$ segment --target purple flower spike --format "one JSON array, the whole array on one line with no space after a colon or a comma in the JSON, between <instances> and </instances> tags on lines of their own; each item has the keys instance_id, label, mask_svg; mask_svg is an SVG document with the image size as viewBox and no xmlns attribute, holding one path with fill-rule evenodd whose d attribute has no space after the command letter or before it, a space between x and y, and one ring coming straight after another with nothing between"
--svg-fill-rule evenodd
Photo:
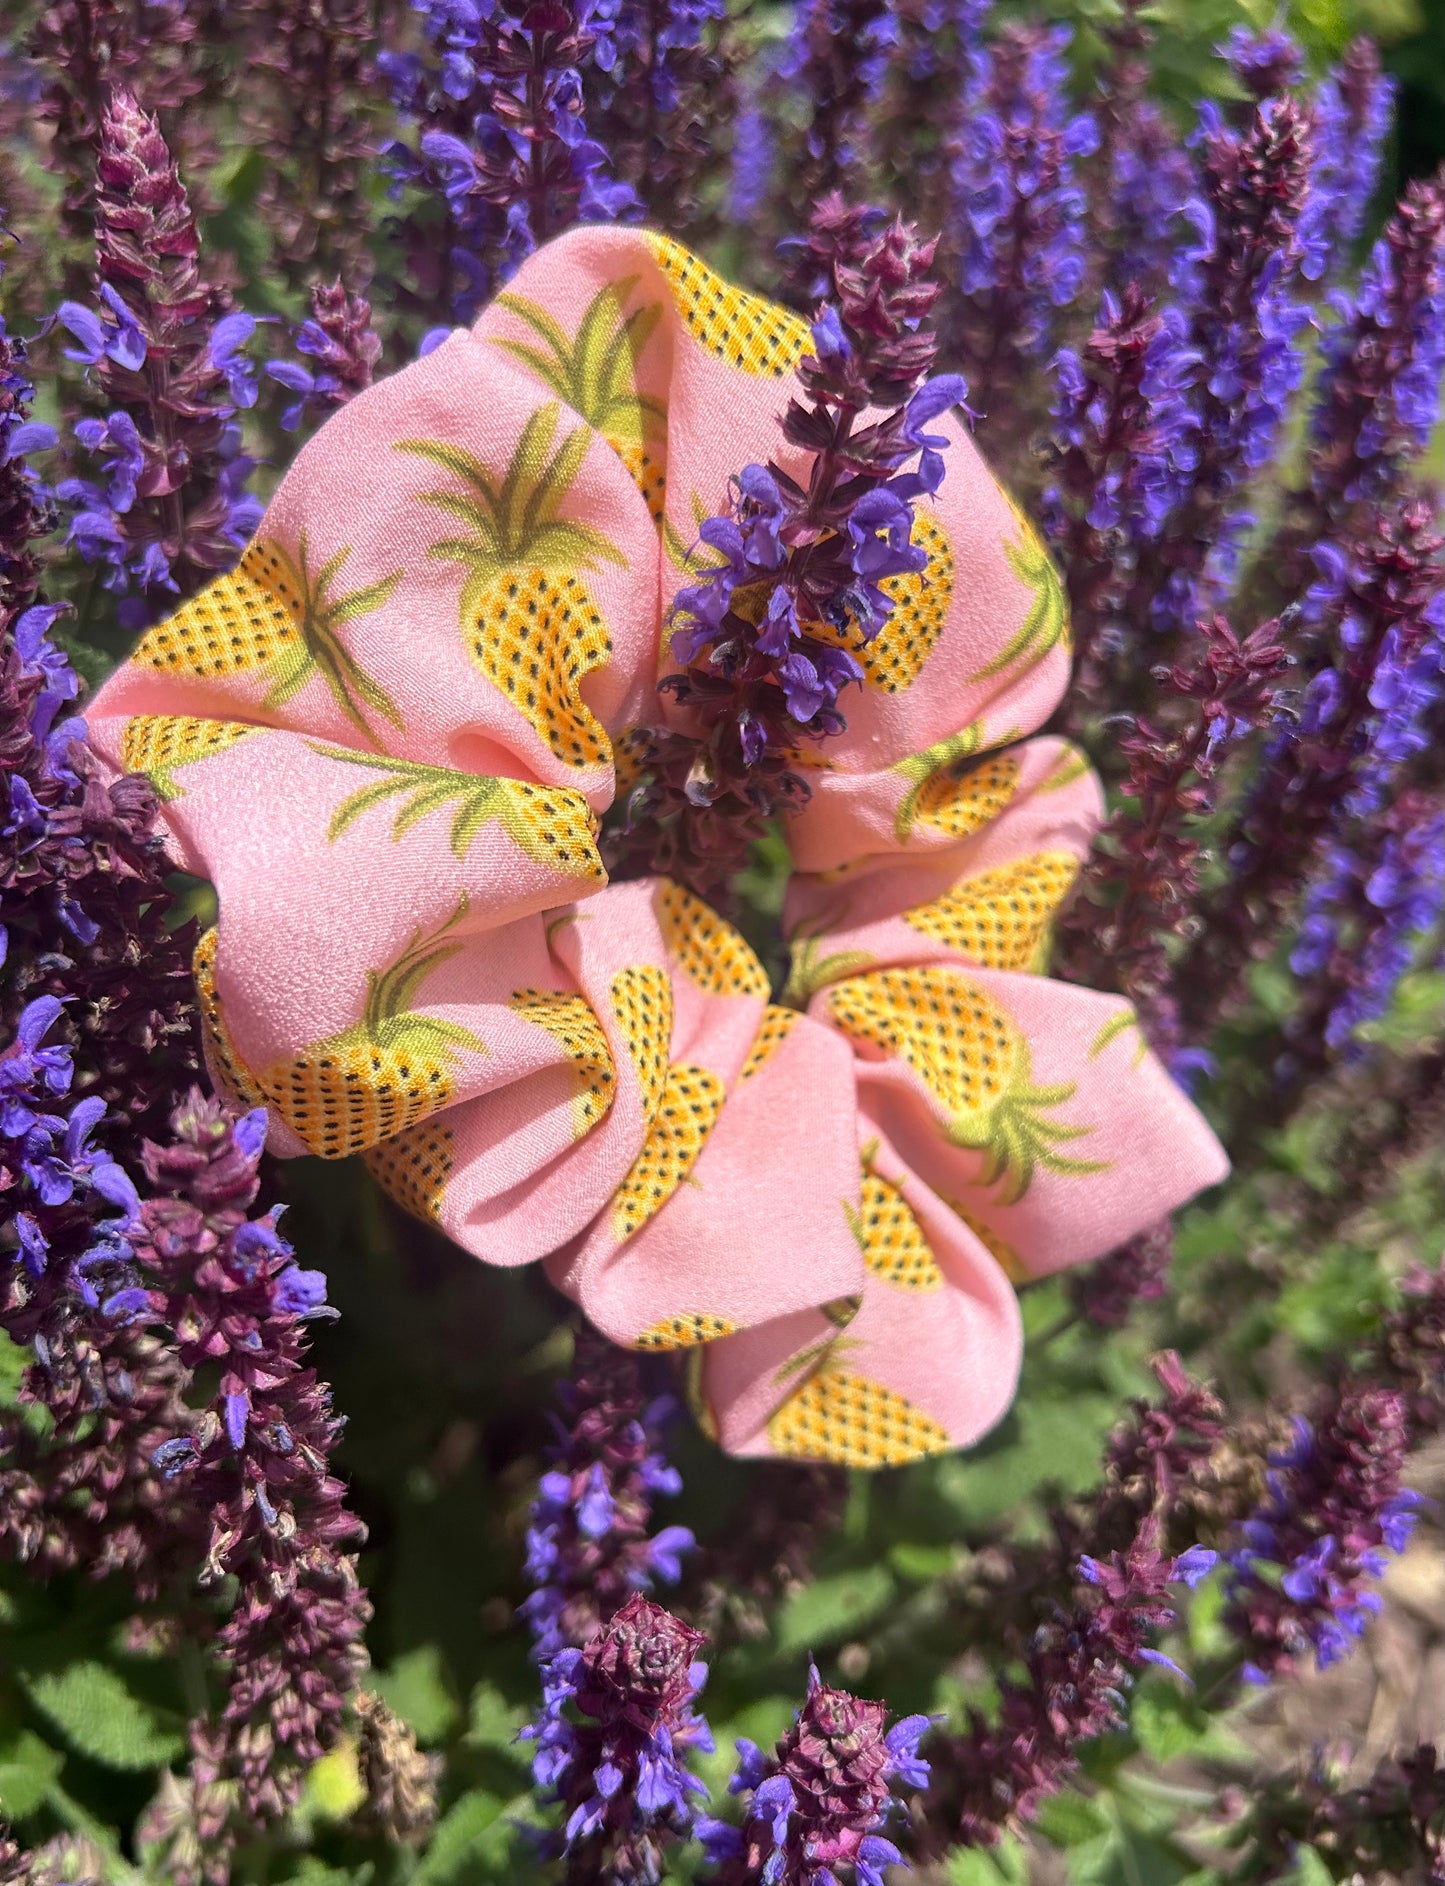
<instances>
[{"instance_id":1,"label":"purple flower spike","mask_svg":"<svg viewBox=\"0 0 1445 1886\"><path fill-rule=\"evenodd\" d=\"M99 565L106 587L119 596L122 626L138 628L234 562L258 516L244 486L253 466L240 450L235 414L256 402L255 372L243 349L256 328L252 316L229 308L227 296L203 280L199 265L199 240L190 202L158 125L125 89L116 89L99 120L96 188L98 307L63 303L59 319L77 343L68 356L86 366L94 384L112 407L105 419L83 421L74 431L78 444L98 459L98 476L62 480L57 493L69 513L68 544L82 560ZM165 362L160 377L149 371L154 357Z\"/></svg>"},{"instance_id":2,"label":"purple flower spike","mask_svg":"<svg viewBox=\"0 0 1445 1886\"><path fill-rule=\"evenodd\" d=\"M907 1718L885 1731L886 1706L825 1685L813 1667L806 1702L772 1758L764 1758L754 1745L738 1742L740 1765L728 1791L747 1797L741 1830L713 1821L699 1828L719 1886L829 1886L850 1874L862 1886L881 1886L879 1868L903 1863L898 1849L883 1836L898 1785L917 1787L926 1784L930 1767L918 1753L918 1743L931 1725L926 1717Z\"/></svg>"},{"instance_id":3,"label":"purple flower spike","mask_svg":"<svg viewBox=\"0 0 1445 1886\"><path fill-rule=\"evenodd\" d=\"M706 1639L656 1604L636 1593L581 1649L563 1650L545 1666L546 1703L543 1713L522 1735L538 1744L533 1764L536 1783L562 1806L562 1831L540 1837L546 1853L568 1856L568 1877L615 1880L626 1886L643 1886L659 1877L666 1852L692 1833L694 1799L706 1791L686 1765L691 1751L712 1751L712 1734L693 1706L708 1672L697 1656Z\"/></svg>"},{"instance_id":4,"label":"purple flower spike","mask_svg":"<svg viewBox=\"0 0 1445 1886\"><path fill-rule=\"evenodd\" d=\"M1328 1395L1315 1421L1298 1427L1294 1446L1270 1457L1266 1497L1242 1529L1240 1542L1228 1554L1225 1622L1238 1637L1250 1667L1269 1679L1288 1674L1311 1658L1322 1668L1342 1658L1361 1634L1379 1599L1365 1584L1383 1571L1385 1552L1402 1550L1410 1534L1415 1498L1399 1482L1410 1445L1410 1423L1404 1398L1395 1390L1352 1379Z\"/></svg>"},{"instance_id":5,"label":"purple flower spike","mask_svg":"<svg viewBox=\"0 0 1445 1886\"><path fill-rule=\"evenodd\" d=\"M726 900L738 868L770 819L802 805L810 789L792 756L839 733L846 724L842 698L865 674L860 656L894 606L888 580L924 568L927 554L912 545L913 500L939 486L947 434L926 429L967 399L967 387L957 374L931 378L938 347L926 324L938 292L929 275L935 251L911 227L833 196L816 205L809 235L796 246L809 276L823 279L830 297L816 313L817 345L797 366L802 395L790 401L781 430L812 464L806 487L776 463L742 468L726 513L703 521L698 536L711 553L700 577L677 590L669 623L671 653L684 670L661 683L698 730L643 729L635 736L642 773L603 844L613 877L656 871L681 879L705 897ZM862 423L869 407L883 407L883 416Z\"/></svg>"},{"instance_id":6,"label":"purple flower spike","mask_svg":"<svg viewBox=\"0 0 1445 1886\"><path fill-rule=\"evenodd\" d=\"M663 1428L674 1409L670 1399L653 1400L643 1391L636 1360L585 1327L578 1334L573 1378L561 1391L568 1422L550 1453L553 1466L540 1480L527 1537L527 1570L536 1587L521 1609L535 1637L533 1656L544 1664L564 1649L584 1644L635 1593L678 1580L682 1557L694 1546L691 1531L679 1526L665 1528L654 1538L647 1537L654 1494L680 1492L681 1481L662 1453Z\"/></svg>"}]
</instances>

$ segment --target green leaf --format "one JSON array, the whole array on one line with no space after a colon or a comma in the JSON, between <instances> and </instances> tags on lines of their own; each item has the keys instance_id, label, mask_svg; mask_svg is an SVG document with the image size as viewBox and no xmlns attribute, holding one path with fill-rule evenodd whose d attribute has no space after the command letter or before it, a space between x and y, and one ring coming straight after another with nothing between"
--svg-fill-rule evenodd
<instances>
[{"instance_id":1,"label":"green leaf","mask_svg":"<svg viewBox=\"0 0 1445 1886\"><path fill-rule=\"evenodd\" d=\"M15 1407L25 1369L34 1358L33 1350L8 1338L0 1346L0 1407Z\"/></svg>"},{"instance_id":2,"label":"green leaf","mask_svg":"<svg viewBox=\"0 0 1445 1886\"><path fill-rule=\"evenodd\" d=\"M307 1856L296 1872L287 1876L286 1886L369 1886L375 1875L375 1866L369 1860L356 1869L331 1866L314 1856Z\"/></svg>"},{"instance_id":3,"label":"green leaf","mask_svg":"<svg viewBox=\"0 0 1445 1886\"><path fill-rule=\"evenodd\" d=\"M1075 1393L1067 1400L1019 1399L1011 1413L982 1446L969 1454L944 1456L937 1471L937 1490L969 1532L991 1524L1046 1486L1056 1486L1066 1494L1082 1491L1097 1480L1102 1442L1117 1415L1117 1404L1111 1397Z\"/></svg>"},{"instance_id":4,"label":"green leaf","mask_svg":"<svg viewBox=\"0 0 1445 1886\"><path fill-rule=\"evenodd\" d=\"M1045 1838L1060 1848L1074 1848L1107 1832L1108 1823L1093 1802L1078 1793L1066 1791L1045 1799L1036 1815L1036 1824Z\"/></svg>"},{"instance_id":5,"label":"green leaf","mask_svg":"<svg viewBox=\"0 0 1445 1886\"><path fill-rule=\"evenodd\" d=\"M944 1872L950 1886L1028 1886L1029 1868L1026 1850L1015 1836L1008 1835L993 1849L971 1848L955 1848L944 1861Z\"/></svg>"},{"instance_id":6,"label":"green leaf","mask_svg":"<svg viewBox=\"0 0 1445 1886\"><path fill-rule=\"evenodd\" d=\"M1316 1849L1309 1845L1301 1845L1295 1852L1295 1866L1292 1873L1282 1876L1294 1886L1334 1886L1335 1877L1327 1864Z\"/></svg>"},{"instance_id":7,"label":"green leaf","mask_svg":"<svg viewBox=\"0 0 1445 1886\"><path fill-rule=\"evenodd\" d=\"M512 1703L491 1683L482 1680L473 1690L470 1701L468 1726L462 1740L468 1747L492 1751L524 1764L530 1764L530 1747L517 1741L518 1733L528 1720L528 1711L523 1707Z\"/></svg>"},{"instance_id":8,"label":"green leaf","mask_svg":"<svg viewBox=\"0 0 1445 1886\"><path fill-rule=\"evenodd\" d=\"M905 1541L892 1546L888 1554L889 1567L900 1577L914 1583L927 1583L947 1575L957 1567L959 1555L951 1544L936 1545Z\"/></svg>"},{"instance_id":9,"label":"green leaf","mask_svg":"<svg viewBox=\"0 0 1445 1886\"><path fill-rule=\"evenodd\" d=\"M307 1774L301 1804L302 1810L332 1821L347 1821L366 1800L366 1791L360 1778L356 1745L349 1739L344 1739L312 1765Z\"/></svg>"},{"instance_id":10,"label":"green leaf","mask_svg":"<svg viewBox=\"0 0 1445 1886\"><path fill-rule=\"evenodd\" d=\"M0 1816L10 1820L17 1820L33 1812L42 1802L51 1783L58 1775L64 1763L64 1756L29 1730L22 1730L0 1743Z\"/></svg>"},{"instance_id":11,"label":"green leaf","mask_svg":"<svg viewBox=\"0 0 1445 1886\"><path fill-rule=\"evenodd\" d=\"M796 1592L781 1609L776 1628L776 1646L783 1653L812 1650L856 1633L888 1608L896 1592L896 1581L885 1567L877 1564L822 1578Z\"/></svg>"},{"instance_id":12,"label":"green leaf","mask_svg":"<svg viewBox=\"0 0 1445 1886\"><path fill-rule=\"evenodd\" d=\"M85 1660L59 1670L22 1674L21 1680L33 1706L53 1724L75 1751L105 1766L122 1771L141 1771L166 1765L184 1750L184 1738L179 1722L145 1704L128 1689L122 1676L112 1667Z\"/></svg>"},{"instance_id":13,"label":"green leaf","mask_svg":"<svg viewBox=\"0 0 1445 1886\"><path fill-rule=\"evenodd\" d=\"M386 1671L373 1674L370 1686L394 1712L404 1718L416 1734L419 1744L428 1745L443 1741L459 1720L460 1710L446 1682L438 1646L428 1643L404 1654Z\"/></svg>"},{"instance_id":14,"label":"green leaf","mask_svg":"<svg viewBox=\"0 0 1445 1886\"><path fill-rule=\"evenodd\" d=\"M439 1886L471 1876L462 1872L467 1863L483 1857L489 1847L501 1845L510 1835L510 1828L504 1821L499 1829L496 1825L505 1813L523 1810L529 1797L520 1796L510 1803L481 1789L464 1794L439 1822L426 1853L411 1878L411 1886Z\"/></svg>"},{"instance_id":15,"label":"green leaf","mask_svg":"<svg viewBox=\"0 0 1445 1886\"><path fill-rule=\"evenodd\" d=\"M1130 1714L1131 1726L1142 1750L1156 1761L1167 1762L1198 1747L1209 1736L1211 1724L1194 1694L1160 1684L1149 1683L1136 1695Z\"/></svg>"}]
</instances>

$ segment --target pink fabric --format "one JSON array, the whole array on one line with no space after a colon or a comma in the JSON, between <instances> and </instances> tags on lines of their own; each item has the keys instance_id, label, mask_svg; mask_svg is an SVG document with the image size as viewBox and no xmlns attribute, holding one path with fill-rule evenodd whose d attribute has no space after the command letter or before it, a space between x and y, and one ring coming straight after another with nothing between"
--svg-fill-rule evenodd
<instances>
[{"instance_id":1,"label":"pink fabric","mask_svg":"<svg viewBox=\"0 0 1445 1886\"><path fill-rule=\"evenodd\" d=\"M806 327L723 285L673 245L638 230L580 229L539 251L478 323L342 409L297 457L240 567L147 635L95 702L90 725L103 756L156 780L177 865L214 883L221 916L197 957L215 1079L268 1112L276 1152L362 1153L384 1186L488 1263L537 1262L616 1341L685 1350L698 1414L729 1450L881 1465L977 1438L1009 1405L1021 1351L1014 1283L1103 1253L1224 1174L1218 1144L1145 1047L1125 1003L1042 976L1049 925L1099 822L1099 791L1079 756L1056 739L1028 739L1062 694L1069 662L1060 595L1037 541L952 421L947 480L919 523L930 570L901 600L865 685L847 696L848 732L813 757L811 802L788 828L796 868L784 915L795 967L784 1008L740 936L663 880L608 884L594 844L630 728L679 718L658 689L670 597L701 560L695 523L725 506L730 476L749 461L794 461L776 426Z\"/></svg>"}]
</instances>

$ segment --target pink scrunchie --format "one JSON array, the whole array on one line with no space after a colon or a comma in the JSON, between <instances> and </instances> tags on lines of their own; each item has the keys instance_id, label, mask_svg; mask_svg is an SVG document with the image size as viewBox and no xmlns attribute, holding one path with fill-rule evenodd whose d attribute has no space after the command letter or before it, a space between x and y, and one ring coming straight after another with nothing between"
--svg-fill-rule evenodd
<instances>
[{"instance_id":1,"label":"pink scrunchie","mask_svg":"<svg viewBox=\"0 0 1445 1886\"><path fill-rule=\"evenodd\" d=\"M1043 723L1064 688L1069 663L1062 597L1039 543L953 421L944 487L918 514L929 569L894 583L898 603L847 700L848 731L819 750L808 806L789 823L794 1007L771 1006L766 976L742 938L688 893L657 878L609 885L595 847L596 818L614 801L630 728L681 721L656 679L670 665L663 625L703 517L723 510L732 473L773 456L795 470L776 423L809 331L794 315L733 290L669 240L636 230L577 229L538 252L473 327L343 408L299 455L238 567L149 633L96 700L90 725L103 755L156 781L177 865L214 882L221 916L197 954L212 1071L221 1087L269 1110L275 1152L360 1153L393 1196L489 1263L537 1261L602 1331L625 1345L687 1349L698 1411L729 1452L886 1465L977 1438L1009 1405L1022 1348L1014 1283L1103 1253L1225 1173L1218 1143L1144 1046L1128 1004L1038 974L1049 926L1100 818L1096 781L1066 742L1020 737Z\"/></svg>"}]
</instances>

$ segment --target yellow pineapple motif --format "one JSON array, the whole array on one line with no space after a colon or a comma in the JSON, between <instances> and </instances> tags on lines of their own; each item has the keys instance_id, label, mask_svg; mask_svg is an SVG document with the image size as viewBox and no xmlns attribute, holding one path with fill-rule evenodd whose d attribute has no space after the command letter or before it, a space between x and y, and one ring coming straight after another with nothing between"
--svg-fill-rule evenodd
<instances>
[{"instance_id":1,"label":"yellow pineapple motif","mask_svg":"<svg viewBox=\"0 0 1445 1886\"><path fill-rule=\"evenodd\" d=\"M646 304L627 314L625 305L640 278L634 275L603 286L583 313L575 336L570 336L544 307L508 290L497 302L527 324L540 339L542 346L506 338L493 340L496 346L522 362L611 444L646 501L655 523L662 524L665 500L665 407L659 399L637 391L637 363L663 315L661 303Z\"/></svg>"},{"instance_id":2,"label":"yellow pineapple motif","mask_svg":"<svg viewBox=\"0 0 1445 1886\"><path fill-rule=\"evenodd\" d=\"M364 1163L382 1189L403 1209L424 1222L438 1224L446 1187L455 1164L455 1138L451 1127L437 1120L427 1120L372 1147L363 1156Z\"/></svg>"},{"instance_id":3,"label":"yellow pineapple motif","mask_svg":"<svg viewBox=\"0 0 1445 1886\"><path fill-rule=\"evenodd\" d=\"M666 1087L635 1161L614 1195L612 1229L619 1244L631 1236L663 1207L690 1173L721 1110L725 1094L721 1081L704 1067L679 1063L669 1068Z\"/></svg>"},{"instance_id":4,"label":"yellow pineapple motif","mask_svg":"<svg viewBox=\"0 0 1445 1886\"><path fill-rule=\"evenodd\" d=\"M146 774L158 799L168 801L180 797L182 790L175 780L173 770L224 751L262 729L251 724L183 716L139 715L127 720L122 735L121 762L125 772Z\"/></svg>"},{"instance_id":5,"label":"yellow pineapple motif","mask_svg":"<svg viewBox=\"0 0 1445 1886\"><path fill-rule=\"evenodd\" d=\"M1071 852L1053 851L1033 854L996 868L964 878L940 898L903 912L904 921L919 932L955 948L984 968L1025 971L1037 961L1055 912L1067 896L1078 874L1079 863Z\"/></svg>"},{"instance_id":6,"label":"yellow pineapple motif","mask_svg":"<svg viewBox=\"0 0 1445 1886\"><path fill-rule=\"evenodd\" d=\"M792 372L804 354L812 351L811 329L805 320L780 306L733 287L675 241L650 231L643 234L671 289L677 310L691 334L715 357L750 374L782 378Z\"/></svg>"},{"instance_id":7,"label":"yellow pineapple motif","mask_svg":"<svg viewBox=\"0 0 1445 1886\"><path fill-rule=\"evenodd\" d=\"M615 1021L627 1045L641 1091L644 1117L651 1121L661 1105L668 1081L673 1015L673 996L670 978L665 970L651 965L633 965L618 972L611 980L610 993Z\"/></svg>"},{"instance_id":8,"label":"yellow pineapple motif","mask_svg":"<svg viewBox=\"0 0 1445 1886\"><path fill-rule=\"evenodd\" d=\"M926 550L929 559L923 570L886 578L879 586L892 604L891 612L871 642L862 642L855 624L840 630L824 623L808 623L808 635L848 651L863 669L864 685L889 694L900 693L912 685L941 636L952 597L955 577L955 559L945 534L937 519L919 511L915 518L911 541Z\"/></svg>"},{"instance_id":9,"label":"yellow pineapple motif","mask_svg":"<svg viewBox=\"0 0 1445 1886\"><path fill-rule=\"evenodd\" d=\"M920 799L936 794L941 800L948 797L947 787L939 783L940 778L963 778L968 762L982 749L984 736L982 722L974 722L961 730L896 763L891 769L910 782L895 818L895 834L900 843L908 843L918 816Z\"/></svg>"},{"instance_id":10,"label":"yellow pineapple motif","mask_svg":"<svg viewBox=\"0 0 1445 1886\"><path fill-rule=\"evenodd\" d=\"M1007 499L1019 533L1018 543L1004 542L1005 555L1017 579L1033 592L1033 598L1022 625L998 656L969 678L974 683L1000 675L1022 659L1025 672L1044 659L1056 645L1062 644L1066 652L1071 647L1068 608L1061 580L1034 526L1012 498Z\"/></svg>"},{"instance_id":11,"label":"yellow pineapple motif","mask_svg":"<svg viewBox=\"0 0 1445 1886\"><path fill-rule=\"evenodd\" d=\"M254 1107L265 1103L268 1097L257 1078L246 1065L235 1048L226 1023L216 984L217 929L213 927L205 931L197 942L192 965L199 1001L199 1009L208 1060L220 1083L245 1107Z\"/></svg>"},{"instance_id":12,"label":"yellow pineapple motif","mask_svg":"<svg viewBox=\"0 0 1445 1886\"><path fill-rule=\"evenodd\" d=\"M512 1009L540 1027L561 1044L573 1065L576 1091L573 1103L573 1138L582 1139L609 1111L616 1091L616 1073L610 1049L596 1014L583 996L532 989L514 990L509 1002Z\"/></svg>"},{"instance_id":13,"label":"yellow pineapple motif","mask_svg":"<svg viewBox=\"0 0 1445 1886\"><path fill-rule=\"evenodd\" d=\"M654 900L664 940L685 974L708 994L767 996L770 984L761 963L739 932L691 892L669 880L661 881Z\"/></svg>"},{"instance_id":14,"label":"yellow pineapple motif","mask_svg":"<svg viewBox=\"0 0 1445 1886\"><path fill-rule=\"evenodd\" d=\"M857 1043L874 1047L885 1057L901 1058L915 1073L947 1116L946 1136L952 1144L984 1154L981 1184L1001 1183L1000 1204L1013 1204L1025 1195L1039 1166L1055 1174L1083 1174L1104 1169L1101 1164L1062 1156L1054 1147L1092 1132L1089 1125L1067 1125L1043 1116L1072 1097L1076 1084L1034 1085L1029 1044L1010 1017L985 990L948 966L888 969L837 984L828 996L833 1023Z\"/></svg>"},{"instance_id":15,"label":"yellow pineapple motif","mask_svg":"<svg viewBox=\"0 0 1445 1886\"><path fill-rule=\"evenodd\" d=\"M438 463L464 488L427 491L420 496L464 526L463 533L433 542L428 555L466 568L459 604L460 626L474 664L515 706L559 760L578 769L611 763L609 736L580 696L583 678L610 662L613 646L606 625L577 571L594 570L601 559L627 568L627 559L604 535L589 526L559 516L594 436L587 424L577 426L554 447L561 407L552 401L528 417L505 476L496 481L473 453L449 444L416 440L399 442L397 449Z\"/></svg>"},{"instance_id":16,"label":"yellow pineapple motif","mask_svg":"<svg viewBox=\"0 0 1445 1886\"><path fill-rule=\"evenodd\" d=\"M395 702L363 669L341 640L340 629L384 606L402 579L400 570L358 590L334 596L331 589L352 551L344 546L313 572L307 535L302 532L295 556L276 543L257 539L245 550L235 571L219 578L141 638L130 660L163 671L213 677L261 669L272 681L261 708L269 713L288 703L313 676L322 679L346 716L368 740L376 740L367 716L369 710L401 729L403 722Z\"/></svg>"},{"instance_id":17,"label":"yellow pineapple motif","mask_svg":"<svg viewBox=\"0 0 1445 1886\"><path fill-rule=\"evenodd\" d=\"M746 1080L759 1071L780 1047L799 1018L799 1011L770 1003L765 1009L761 1026L739 1075L739 1080Z\"/></svg>"},{"instance_id":18,"label":"yellow pineapple motif","mask_svg":"<svg viewBox=\"0 0 1445 1886\"><path fill-rule=\"evenodd\" d=\"M270 1102L312 1152L326 1158L342 1158L395 1136L446 1105L455 1093L454 1062L457 1052L488 1053L484 1043L460 1024L412 1011L409 1005L423 983L463 945L440 941L466 914L465 894L451 917L429 934L418 930L400 956L384 970L367 972L367 999L361 1020L311 1045L299 1057L264 1068L256 1078Z\"/></svg>"},{"instance_id":19,"label":"yellow pineapple motif","mask_svg":"<svg viewBox=\"0 0 1445 1886\"><path fill-rule=\"evenodd\" d=\"M858 1210L847 1207L852 1228L870 1272L889 1283L912 1292L930 1292L940 1287L944 1279L919 1221L897 1187L865 1167Z\"/></svg>"},{"instance_id":20,"label":"yellow pineapple motif","mask_svg":"<svg viewBox=\"0 0 1445 1886\"><path fill-rule=\"evenodd\" d=\"M647 727L636 726L623 730L614 741L614 763L615 799L621 800L649 769L653 735Z\"/></svg>"},{"instance_id":21,"label":"yellow pineapple motif","mask_svg":"<svg viewBox=\"0 0 1445 1886\"><path fill-rule=\"evenodd\" d=\"M637 1350L679 1350L693 1348L735 1333L739 1325L729 1319L710 1313L680 1313L662 1319L633 1337L629 1346Z\"/></svg>"},{"instance_id":22,"label":"yellow pineapple motif","mask_svg":"<svg viewBox=\"0 0 1445 1886\"><path fill-rule=\"evenodd\" d=\"M899 1393L835 1365L827 1363L786 1400L767 1424L768 1439L775 1452L787 1458L822 1461L849 1467L868 1469L906 1464L948 1448L947 1430Z\"/></svg>"},{"instance_id":23,"label":"yellow pineapple motif","mask_svg":"<svg viewBox=\"0 0 1445 1886\"><path fill-rule=\"evenodd\" d=\"M620 444L610 439L625 469L643 497L654 524L661 528L665 522L666 472L663 460L664 448L661 442L655 443L651 449L640 443Z\"/></svg>"},{"instance_id":24,"label":"yellow pineapple motif","mask_svg":"<svg viewBox=\"0 0 1445 1886\"><path fill-rule=\"evenodd\" d=\"M935 766L920 782L910 797L909 825L925 826L952 838L967 838L999 816L1018 793L1020 774L1019 761L1011 754L992 754L976 762L967 756Z\"/></svg>"},{"instance_id":25,"label":"yellow pineapple motif","mask_svg":"<svg viewBox=\"0 0 1445 1886\"><path fill-rule=\"evenodd\" d=\"M530 859L597 884L607 879L595 842L598 823L585 797L571 789L479 775L416 761L361 754L349 749L310 743L314 753L382 776L348 797L333 813L326 836L333 843L366 811L395 797L400 800L391 834L397 843L430 812L455 805L449 840L453 854L464 861L478 833L495 820Z\"/></svg>"}]
</instances>

